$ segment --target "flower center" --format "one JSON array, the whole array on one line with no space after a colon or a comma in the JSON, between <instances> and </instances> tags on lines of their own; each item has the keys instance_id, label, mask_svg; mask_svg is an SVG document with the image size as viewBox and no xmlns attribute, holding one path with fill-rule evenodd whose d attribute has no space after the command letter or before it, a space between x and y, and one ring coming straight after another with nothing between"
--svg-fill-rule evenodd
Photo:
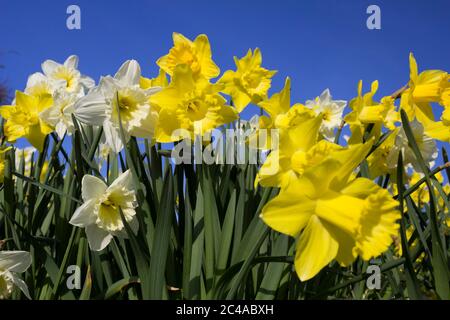
<instances>
[{"instance_id":1,"label":"flower center","mask_svg":"<svg viewBox=\"0 0 450 320\"><path fill-rule=\"evenodd\" d=\"M6 299L11 295L13 287L13 285L10 279L5 274L0 271L0 300L5 299Z\"/></svg>"},{"instance_id":2,"label":"flower center","mask_svg":"<svg viewBox=\"0 0 450 320\"><path fill-rule=\"evenodd\" d=\"M64 80L66 83L66 89L71 90L76 86L76 78L74 72L64 67L59 67L54 74L54 77L57 79Z\"/></svg>"},{"instance_id":3,"label":"flower center","mask_svg":"<svg viewBox=\"0 0 450 320\"><path fill-rule=\"evenodd\" d=\"M99 227L103 229L111 232L116 231L123 229L123 223L120 214L119 207L111 197L111 195L109 195L100 203L98 213L98 217L96 222Z\"/></svg>"}]
</instances>

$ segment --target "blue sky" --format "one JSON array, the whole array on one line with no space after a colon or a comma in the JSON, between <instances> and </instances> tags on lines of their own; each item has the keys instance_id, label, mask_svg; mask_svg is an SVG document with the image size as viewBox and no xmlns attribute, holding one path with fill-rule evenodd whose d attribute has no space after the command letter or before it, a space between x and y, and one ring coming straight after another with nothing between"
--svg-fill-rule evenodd
<instances>
[{"instance_id":1,"label":"blue sky","mask_svg":"<svg viewBox=\"0 0 450 320\"><path fill-rule=\"evenodd\" d=\"M0 81L5 80L12 89L23 89L29 74L40 70L40 65L46 58L62 62L69 54L77 54L80 58L80 70L97 80L101 75L114 74L123 61L132 58L138 60L145 76L154 76L157 72L155 61L169 50L172 44L171 33L176 30L191 38L201 33L209 35L213 52L213 58L223 71L234 67L233 56L242 57L249 48L259 47L262 51L264 67L279 70L273 82L272 92L280 90L287 75L292 78L292 102L302 102L318 95L326 88L330 88L334 98L349 100L356 95L356 86L359 79L364 79L366 88L377 78L380 82L379 96L391 93L405 84L408 79L408 53L414 51L420 70L436 68L450 70L450 43L449 39L450 23L450 0L398 0L394 1L336 0L307 1L289 0L267 1L233 0L221 1L199 0L181 1L177 0L165 1L142 0L124 1L99 0L89 1L37 1L1 0L0 23L0 64L5 65L0 71ZM66 9L72 3L81 7L81 30L67 30L66 25ZM369 30L366 26L366 8L371 4L377 4L381 9L381 30Z\"/></svg>"}]
</instances>

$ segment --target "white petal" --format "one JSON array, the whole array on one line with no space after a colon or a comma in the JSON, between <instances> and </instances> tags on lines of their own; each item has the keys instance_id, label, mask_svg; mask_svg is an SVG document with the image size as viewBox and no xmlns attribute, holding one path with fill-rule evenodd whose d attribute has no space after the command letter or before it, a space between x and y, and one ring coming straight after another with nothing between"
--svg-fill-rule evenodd
<instances>
[{"instance_id":1,"label":"white petal","mask_svg":"<svg viewBox=\"0 0 450 320\"><path fill-rule=\"evenodd\" d=\"M109 106L106 101L103 95L98 90L93 90L86 96L77 101L74 107L74 115L81 121L87 124L94 125L102 125L106 118L106 111Z\"/></svg>"},{"instance_id":2,"label":"white petal","mask_svg":"<svg viewBox=\"0 0 450 320\"><path fill-rule=\"evenodd\" d=\"M136 137L145 138L151 141L153 137L155 130L156 125L158 121L159 116L158 112L150 110L145 117L138 122L136 121L130 121L130 126L129 130L131 135Z\"/></svg>"},{"instance_id":3,"label":"white petal","mask_svg":"<svg viewBox=\"0 0 450 320\"><path fill-rule=\"evenodd\" d=\"M71 224L78 227L86 227L94 223L95 223L96 218L94 212L95 207L96 203L96 199L90 199L79 207L77 208L69 222Z\"/></svg>"},{"instance_id":4,"label":"white petal","mask_svg":"<svg viewBox=\"0 0 450 320\"><path fill-rule=\"evenodd\" d=\"M57 68L62 65L52 60L47 60L43 62L41 66L43 71L46 76L48 76L52 75L56 68Z\"/></svg>"},{"instance_id":5,"label":"white petal","mask_svg":"<svg viewBox=\"0 0 450 320\"><path fill-rule=\"evenodd\" d=\"M127 190L131 190L132 188L132 183L133 183L131 171L129 168L128 170L123 173L114 180L112 184L108 187L108 190L113 190L118 188L120 189L123 187L127 189Z\"/></svg>"},{"instance_id":6,"label":"white petal","mask_svg":"<svg viewBox=\"0 0 450 320\"><path fill-rule=\"evenodd\" d=\"M87 76L82 75L80 79L80 83L86 88L89 89L95 86L95 81L91 78Z\"/></svg>"},{"instance_id":7,"label":"white petal","mask_svg":"<svg viewBox=\"0 0 450 320\"><path fill-rule=\"evenodd\" d=\"M106 142L109 146L113 152L118 153L122 150L124 145L121 138L121 135L118 128L115 127L109 120L105 120L103 124L103 126Z\"/></svg>"},{"instance_id":8,"label":"white petal","mask_svg":"<svg viewBox=\"0 0 450 320\"><path fill-rule=\"evenodd\" d=\"M96 199L103 195L107 189L107 185L100 179L94 176L90 175L84 175L82 181L82 197L84 201L86 201L90 199Z\"/></svg>"},{"instance_id":9,"label":"white petal","mask_svg":"<svg viewBox=\"0 0 450 320\"><path fill-rule=\"evenodd\" d=\"M324 90L320 96L320 101L323 102L329 102L331 100L331 96L330 91L328 88Z\"/></svg>"},{"instance_id":10,"label":"white petal","mask_svg":"<svg viewBox=\"0 0 450 320\"><path fill-rule=\"evenodd\" d=\"M154 94L162 90L162 87L155 86L157 87L152 87L148 89L144 90L146 95L148 95L149 96Z\"/></svg>"},{"instance_id":11,"label":"white petal","mask_svg":"<svg viewBox=\"0 0 450 320\"><path fill-rule=\"evenodd\" d=\"M14 274L13 273L11 279L15 286L19 288L24 294L27 298L31 300L32 299L29 292L27 284L20 278L16 275Z\"/></svg>"},{"instance_id":12,"label":"white petal","mask_svg":"<svg viewBox=\"0 0 450 320\"><path fill-rule=\"evenodd\" d=\"M47 109L46 109L39 113L39 118L43 120L45 122L51 125L55 125L59 121L60 113L58 109L58 108L51 107Z\"/></svg>"},{"instance_id":13,"label":"white petal","mask_svg":"<svg viewBox=\"0 0 450 320\"><path fill-rule=\"evenodd\" d=\"M134 85L138 85L140 80L141 72L140 66L136 60L128 60L123 64L115 75L116 76L113 77L123 83L122 84L131 86Z\"/></svg>"},{"instance_id":14,"label":"white petal","mask_svg":"<svg viewBox=\"0 0 450 320\"><path fill-rule=\"evenodd\" d=\"M118 81L112 77L110 76L104 76L106 77L101 77L98 88L99 92L100 92L108 99L115 99L116 97L116 93L119 87Z\"/></svg>"},{"instance_id":15,"label":"white petal","mask_svg":"<svg viewBox=\"0 0 450 320\"><path fill-rule=\"evenodd\" d=\"M86 227L85 230L91 250L96 251L100 251L104 249L110 242L112 238L111 234L104 230L99 228L96 224L93 224Z\"/></svg>"},{"instance_id":16,"label":"white petal","mask_svg":"<svg viewBox=\"0 0 450 320\"><path fill-rule=\"evenodd\" d=\"M7 270L13 272L21 273L26 271L32 262L30 253L25 251L0 251L0 269Z\"/></svg>"},{"instance_id":17,"label":"white petal","mask_svg":"<svg viewBox=\"0 0 450 320\"><path fill-rule=\"evenodd\" d=\"M67 131L67 128L63 121L59 121L56 125L55 130L59 138L60 139L62 140L64 136Z\"/></svg>"},{"instance_id":18,"label":"white petal","mask_svg":"<svg viewBox=\"0 0 450 320\"><path fill-rule=\"evenodd\" d=\"M68 68L77 69L79 60L78 56L74 55L72 55L68 57L64 63L64 66Z\"/></svg>"},{"instance_id":19,"label":"white petal","mask_svg":"<svg viewBox=\"0 0 450 320\"><path fill-rule=\"evenodd\" d=\"M39 72L35 73L34 73L28 77L26 88L32 87L41 82L47 82L48 80L48 78L43 74Z\"/></svg>"}]
</instances>

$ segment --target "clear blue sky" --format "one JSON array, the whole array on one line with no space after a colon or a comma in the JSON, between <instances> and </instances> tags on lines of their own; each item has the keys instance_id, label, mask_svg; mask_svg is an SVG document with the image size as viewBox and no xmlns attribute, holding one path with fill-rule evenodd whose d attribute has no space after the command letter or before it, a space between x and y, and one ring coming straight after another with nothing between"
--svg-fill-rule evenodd
<instances>
[{"instance_id":1,"label":"clear blue sky","mask_svg":"<svg viewBox=\"0 0 450 320\"><path fill-rule=\"evenodd\" d=\"M23 89L28 75L40 70L40 65L46 58L62 62L69 54L77 54L80 58L80 70L97 80L101 75L114 73L124 60L134 58L140 62L144 75L152 76L157 73L156 59L166 53L172 45L171 32L178 31L191 38L205 32L210 38L214 59L223 71L234 67L233 56L243 56L249 48L259 47L262 51L264 67L278 70L271 92L280 90L287 75L292 78L292 102L301 102L319 95L325 88L330 88L334 98L348 100L355 96L358 79L363 79L367 88L372 80L378 79L380 83L380 95L390 94L408 81L408 55L410 51L414 52L421 70L428 68L438 68L450 71L450 0L397 0L393 1L337 0L304 1L294 0L261 1L239 0L213 1L209 0L169 1L138 0L118 1L93 0L89 1L74 0L40 1L0 0L0 63L6 67L0 70L0 80L6 80L12 89ZM66 29L66 7L72 3L81 7L82 30L71 30ZM381 7L382 30L367 30L366 25L366 9L372 3Z\"/></svg>"}]
</instances>

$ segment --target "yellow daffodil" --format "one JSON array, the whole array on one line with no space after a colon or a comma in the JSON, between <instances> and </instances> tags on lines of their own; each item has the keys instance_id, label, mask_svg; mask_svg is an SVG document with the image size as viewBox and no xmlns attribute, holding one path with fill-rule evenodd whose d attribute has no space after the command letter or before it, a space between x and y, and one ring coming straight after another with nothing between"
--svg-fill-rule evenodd
<instances>
[{"instance_id":1,"label":"yellow daffodil","mask_svg":"<svg viewBox=\"0 0 450 320\"><path fill-rule=\"evenodd\" d=\"M365 131L369 124L374 124L369 136L378 138L381 134L381 129L383 125L387 128L391 130L395 129L395 124L400 121L399 113L395 111L394 99L389 96L381 98L381 102L376 102L373 98L378 89L378 81L372 82L370 92L363 95L362 92L362 81L359 81L358 86L358 96L350 101L351 112L345 116L344 120L349 124L352 135L349 140L350 144L362 142Z\"/></svg>"},{"instance_id":2,"label":"yellow daffodil","mask_svg":"<svg viewBox=\"0 0 450 320\"><path fill-rule=\"evenodd\" d=\"M450 77L447 72L439 70L429 70L423 71L419 75L417 63L412 53L411 52L409 57L410 69L410 75L409 88L402 93L401 100L401 108L405 110L411 120L415 117L417 111L427 114L429 110L425 110L427 104L434 102L444 104L441 98L446 89L450 88Z\"/></svg>"},{"instance_id":3,"label":"yellow daffodil","mask_svg":"<svg viewBox=\"0 0 450 320\"><path fill-rule=\"evenodd\" d=\"M220 72L220 70L212 59L212 55L209 41L207 36L203 34L199 35L193 42L181 34L174 32L173 37L174 46L170 50L168 54L158 59L157 64L164 71L172 77L177 66L182 64L187 65L192 72L192 76L196 79L202 77L209 79L217 77Z\"/></svg>"},{"instance_id":4,"label":"yellow daffodil","mask_svg":"<svg viewBox=\"0 0 450 320\"><path fill-rule=\"evenodd\" d=\"M412 53L409 58L410 64L410 80L408 84L408 88L402 93L400 106L407 114L410 120L416 118L424 125L426 134L433 138L447 142L450 141L450 123L448 122L447 109L450 93L450 76L447 72L440 70L425 70L419 74L417 63ZM441 121L436 121L432 108L430 103L438 103L445 107L441 117Z\"/></svg>"},{"instance_id":5,"label":"yellow daffodil","mask_svg":"<svg viewBox=\"0 0 450 320\"><path fill-rule=\"evenodd\" d=\"M280 92L273 94L270 98L259 103L259 105L269 116L263 115L259 117L257 127L252 135L249 137L250 145L254 145L261 149L270 149L272 146L271 139L272 129L285 129L299 124L309 119L312 119L316 117L315 112L301 104L296 104L291 107L290 91L291 87L291 83L289 78L286 78L284 87ZM258 140L255 142L252 140Z\"/></svg>"},{"instance_id":6,"label":"yellow daffodil","mask_svg":"<svg viewBox=\"0 0 450 320\"><path fill-rule=\"evenodd\" d=\"M392 236L397 235L398 226L396 222L400 216L396 208L398 203L392 199L389 193L367 178L353 178L352 172L368 153L372 143L368 143L350 152L350 157L335 156L329 158L318 165L308 168L300 178L291 179L286 187L281 189L280 194L269 202L263 209L261 217L270 227L282 233L298 238L295 261L295 267L300 280L304 281L312 278L335 258L342 265L346 266L352 263L359 254L365 261L377 256L386 250L392 242Z\"/></svg>"},{"instance_id":7,"label":"yellow daffodil","mask_svg":"<svg viewBox=\"0 0 450 320\"><path fill-rule=\"evenodd\" d=\"M245 107L250 103L258 103L267 98L267 94L271 84L271 78L275 75L276 71L271 71L261 67L262 61L262 56L260 51L257 47L252 54L252 49L249 49L247 53L243 58L239 59L235 56L234 58L237 69L236 71L229 70L225 72L219 81L225 85L223 92L231 96L234 105L239 112L242 112Z\"/></svg>"},{"instance_id":8,"label":"yellow daffodil","mask_svg":"<svg viewBox=\"0 0 450 320\"><path fill-rule=\"evenodd\" d=\"M0 300L9 298L13 291L15 287L19 288L25 295L29 299L31 299L28 288L26 284L17 274L25 272L30 266L32 261L31 256L29 252L21 251L0 251Z\"/></svg>"},{"instance_id":9,"label":"yellow daffodil","mask_svg":"<svg viewBox=\"0 0 450 320\"><path fill-rule=\"evenodd\" d=\"M43 95L39 97L29 95L19 91L16 91L15 105L4 106L0 107L0 114L6 121L4 128L4 132L6 137L9 142L14 142L19 138L25 137L30 143L40 151L42 150L45 138L45 137L54 130L38 116L39 114L48 108L54 103L51 95Z\"/></svg>"},{"instance_id":10,"label":"yellow daffodil","mask_svg":"<svg viewBox=\"0 0 450 320\"><path fill-rule=\"evenodd\" d=\"M317 143L319 130L322 120L320 116L307 120L295 126L280 130L279 139L279 145L277 149L272 150L261 167L255 181L265 187L271 186L276 187L282 187L288 182L291 176L301 176L307 168L318 163L327 155L331 152L339 149L342 147L324 140Z\"/></svg>"},{"instance_id":11,"label":"yellow daffodil","mask_svg":"<svg viewBox=\"0 0 450 320\"><path fill-rule=\"evenodd\" d=\"M401 243L400 236L401 238L400 232L399 234L395 239L395 252L397 256L401 257L403 254L403 249ZM410 241L414 233L414 228L411 224L406 230L406 238L408 243L412 242ZM420 241L419 237L416 237L409 246L409 250L411 251L415 249L420 243ZM421 262L425 257L425 252L422 252L418 258L417 256L416 262Z\"/></svg>"},{"instance_id":12,"label":"yellow daffodil","mask_svg":"<svg viewBox=\"0 0 450 320\"><path fill-rule=\"evenodd\" d=\"M180 65L175 68L171 83L161 91L151 96L150 101L160 109L158 126L156 130L156 141L164 143L178 141L184 138L188 138L179 131L184 129L193 140L194 135L200 135L202 136L211 130L237 119L237 114L235 109L225 104L226 100L219 94L220 86L211 84L205 78L195 79L191 70L188 65Z\"/></svg>"},{"instance_id":13,"label":"yellow daffodil","mask_svg":"<svg viewBox=\"0 0 450 320\"><path fill-rule=\"evenodd\" d=\"M5 156L7 151L11 149L11 147L2 148L4 147L0 148L0 183L2 183L4 182L4 178L5 162Z\"/></svg>"},{"instance_id":14,"label":"yellow daffodil","mask_svg":"<svg viewBox=\"0 0 450 320\"><path fill-rule=\"evenodd\" d=\"M390 156L393 149L396 141L396 137L400 129L397 128L390 132L388 137L367 157L367 161L369 168L370 177L373 179L386 174L391 174L391 179L395 179L396 175L396 163L388 163L389 156Z\"/></svg>"},{"instance_id":15,"label":"yellow daffodil","mask_svg":"<svg viewBox=\"0 0 450 320\"><path fill-rule=\"evenodd\" d=\"M121 209L125 219L134 233L137 233L138 225L135 209L137 205L136 200L135 192L132 188L132 179L131 170L122 173L109 187L99 178L89 175L85 175L82 180L82 198L84 202L75 212L70 220L70 224L79 227L85 228L90 248L95 251L103 250L110 242L113 236L118 236L127 237L125 227L120 212Z\"/></svg>"}]
</instances>

